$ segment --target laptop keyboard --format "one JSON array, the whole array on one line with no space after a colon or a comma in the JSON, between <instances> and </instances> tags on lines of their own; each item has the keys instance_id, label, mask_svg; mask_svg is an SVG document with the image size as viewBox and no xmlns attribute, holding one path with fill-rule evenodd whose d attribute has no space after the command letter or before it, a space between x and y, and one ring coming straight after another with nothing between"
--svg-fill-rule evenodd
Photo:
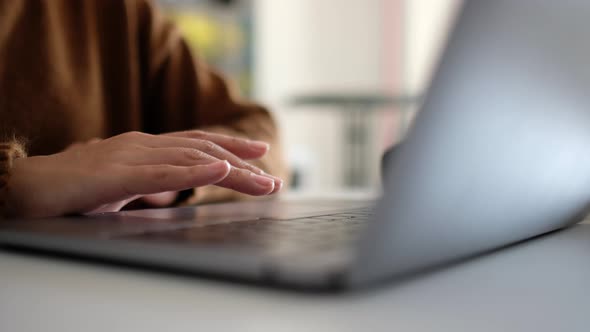
<instances>
[{"instance_id":1,"label":"laptop keyboard","mask_svg":"<svg viewBox=\"0 0 590 332\"><path fill-rule=\"evenodd\" d=\"M254 247L276 251L287 251L298 248L304 248L310 250L325 250L353 244L358 240L361 231L365 229L367 222L373 215L373 209L367 208L347 212L308 217L289 219L262 219L198 226L186 228L151 232L119 237L127 239L169 242L177 244L212 245L218 245L244 247Z\"/></svg>"}]
</instances>

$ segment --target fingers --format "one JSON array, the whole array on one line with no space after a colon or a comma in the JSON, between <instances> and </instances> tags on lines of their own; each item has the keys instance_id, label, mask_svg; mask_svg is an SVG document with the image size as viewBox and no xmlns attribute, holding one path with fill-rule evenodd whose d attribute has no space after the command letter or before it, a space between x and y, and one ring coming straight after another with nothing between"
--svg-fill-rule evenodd
<instances>
[{"instance_id":1,"label":"fingers","mask_svg":"<svg viewBox=\"0 0 590 332\"><path fill-rule=\"evenodd\" d=\"M141 153L136 153L129 157L134 160L131 165L142 167L146 165L171 165L188 167L198 165L204 165L219 161L217 158L195 149L185 148L154 148L152 149L147 149ZM282 180L268 175L258 174L247 169L232 166L227 177L222 181L216 183L217 185L251 195L264 195L276 192L282 188Z\"/></svg>"},{"instance_id":2,"label":"fingers","mask_svg":"<svg viewBox=\"0 0 590 332\"><path fill-rule=\"evenodd\" d=\"M190 148L142 148L134 151L129 151L126 164L134 166L149 165L163 165L186 166L206 165L221 159L216 158L196 149Z\"/></svg>"},{"instance_id":3,"label":"fingers","mask_svg":"<svg viewBox=\"0 0 590 332\"><path fill-rule=\"evenodd\" d=\"M125 165L137 166L142 167L148 165L156 166L167 165L186 167L209 164L221 160L228 160L231 166L227 179L218 182L217 185L252 195L265 195L277 192L283 187L283 181L279 178L266 174L258 168L244 161L229 151L210 141L199 139L161 135L152 135L140 133L128 133L112 139L134 144L134 148L126 150L124 155Z\"/></svg>"},{"instance_id":4,"label":"fingers","mask_svg":"<svg viewBox=\"0 0 590 332\"><path fill-rule=\"evenodd\" d=\"M275 180L266 176L257 175L247 170L234 167L233 166L227 177L218 183L216 185L237 191L243 193L256 196L267 195L275 192L275 186ZM277 188L278 191L281 188Z\"/></svg>"},{"instance_id":5,"label":"fingers","mask_svg":"<svg viewBox=\"0 0 590 332\"><path fill-rule=\"evenodd\" d=\"M252 140L231 136L213 133L197 130L190 130L192 131L177 132L165 134L160 136L180 137L183 138L203 140L211 141L219 146L232 153L236 156L242 159L256 159L260 158L266 154L270 148L269 144L265 142Z\"/></svg>"},{"instance_id":6,"label":"fingers","mask_svg":"<svg viewBox=\"0 0 590 332\"><path fill-rule=\"evenodd\" d=\"M244 161L232 153L219 146L213 142L199 139L190 139L182 137L145 135L142 139L144 144L152 148L147 154L142 152L137 156L131 156L132 164L148 164L152 165L161 164L170 164L182 166L199 165L206 164L220 160L228 160L233 167L230 173L230 179L236 179L240 182L234 184L233 181L222 181L218 185L245 193L250 193L252 190L242 190L248 182L252 183L257 177L247 177L236 174L241 169L245 170L258 175L272 179L273 183L273 189L265 194L272 194L277 192L282 189L283 182L280 178L267 174L257 167ZM260 188L255 188L255 192L260 196ZM266 181L261 180L259 184Z\"/></svg>"},{"instance_id":7,"label":"fingers","mask_svg":"<svg viewBox=\"0 0 590 332\"><path fill-rule=\"evenodd\" d=\"M262 175L266 174L259 168L246 162L230 152L212 142L203 140L194 140L182 138L175 138L171 137L163 139L154 135L154 140L148 144L154 148L150 154L154 155L153 159L158 159L159 156L164 157L170 157L181 162L189 162L192 160L202 160L208 163L217 160L227 160L233 166L240 168L246 169L256 174Z\"/></svg>"},{"instance_id":8,"label":"fingers","mask_svg":"<svg viewBox=\"0 0 590 332\"><path fill-rule=\"evenodd\" d=\"M218 183L227 177L230 171L230 164L226 161L220 161L205 165L199 165L186 167L167 165L156 165L129 167L120 173L119 176L114 176L113 180L120 184L121 195L126 197L138 195L146 195L170 191L178 191Z\"/></svg>"}]
</instances>

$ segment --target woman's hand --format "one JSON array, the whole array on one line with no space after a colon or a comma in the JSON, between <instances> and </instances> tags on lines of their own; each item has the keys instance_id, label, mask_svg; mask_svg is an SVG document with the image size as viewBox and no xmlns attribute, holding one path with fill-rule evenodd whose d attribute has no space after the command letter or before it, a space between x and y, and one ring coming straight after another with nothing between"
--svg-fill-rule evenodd
<instances>
[{"instance_id":1,"label":"woman's hand","mask_svg":"<svg viewBox=\"0 0 590 332\"><path fill-rule=\"evenodd\" d=\"M150 198L176 197L171 192L214 184L252 195L266 195L278 192L282 186L283 181L266 173L243 160L260 158L269 150L266 143L199 131L188 131L159 135L153 135L136 132L125 133L105 140L95 140L85 144L77 144L60 153L26 158L16 160L9 183L8 206L12 215L33 217L56 216L65 214L116 211L132 200L148 195L159 194Z\"/></svg>"}]
</instances>

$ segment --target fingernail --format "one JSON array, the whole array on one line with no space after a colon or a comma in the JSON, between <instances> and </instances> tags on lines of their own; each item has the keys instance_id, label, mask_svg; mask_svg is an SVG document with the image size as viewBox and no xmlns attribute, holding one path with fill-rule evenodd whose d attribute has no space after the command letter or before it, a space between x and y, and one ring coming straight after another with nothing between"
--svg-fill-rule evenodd
<instances>
[{"instance_id":1,"label":"fingernail","mask_svg":"<svg viewBox=\"0 0 590 332\"><path fill-rule=\"evenodd\" d=\"M270 149L270 145L268 143L261 141L249 141L249 147L256 150L262 150L267 151Z\"/></svg>"},{"instance_id":2,"label":"fingernail","mask_svg":"<svg viewBox=\"0 0 590 332\"><path fill-rule=\"evenodd\" d=\"M258 175L260 175L271 179L274 181L275 191L280 190L281 187L282 189L283 181L281 178L268 174L267 174L262 171L262 173Z\"/></svg>"},{"instance_id":3,"label":"fingernail","mask_svg":"<svg viewBox=\"0 0 590 332\"><path fill-rule=\"evenodd\" d=\"M267 188L274 188L275 181L269 177L252 174L254 178L255 183L262 187Z\"/></svg>"},{"instance_id":4,"label":"fingernail","mask_svg":"<svg viewBox=\"0 0 590 332\"><path fill-rule=\"evenodd\" d=\"M274 192L279 192L282 188L284 183L283 180L276 178L275 183L275 188Z\"/></svg>"}]
</instances>

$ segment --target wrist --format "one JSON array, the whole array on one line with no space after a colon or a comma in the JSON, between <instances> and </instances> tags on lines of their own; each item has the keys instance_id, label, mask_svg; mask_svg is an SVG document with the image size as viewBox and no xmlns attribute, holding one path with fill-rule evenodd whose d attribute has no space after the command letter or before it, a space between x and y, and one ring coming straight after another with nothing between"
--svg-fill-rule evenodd
<instances>
[{"instance_id":1,"label":"wrist","mask_svg":"<svg viewBox=\"0 0 590 332\"><path fill-rule=\"evenodd\" d=\"M49 156L36 156L34 157L19 158L14 161L6 192L6 215L9 217L28 217L35 218L61 215L67 212L62 196L56 189L64 190L65 188L54 185L59 182L60 176L51 171L52 167Z\"/></svg>"}]
</instances>

